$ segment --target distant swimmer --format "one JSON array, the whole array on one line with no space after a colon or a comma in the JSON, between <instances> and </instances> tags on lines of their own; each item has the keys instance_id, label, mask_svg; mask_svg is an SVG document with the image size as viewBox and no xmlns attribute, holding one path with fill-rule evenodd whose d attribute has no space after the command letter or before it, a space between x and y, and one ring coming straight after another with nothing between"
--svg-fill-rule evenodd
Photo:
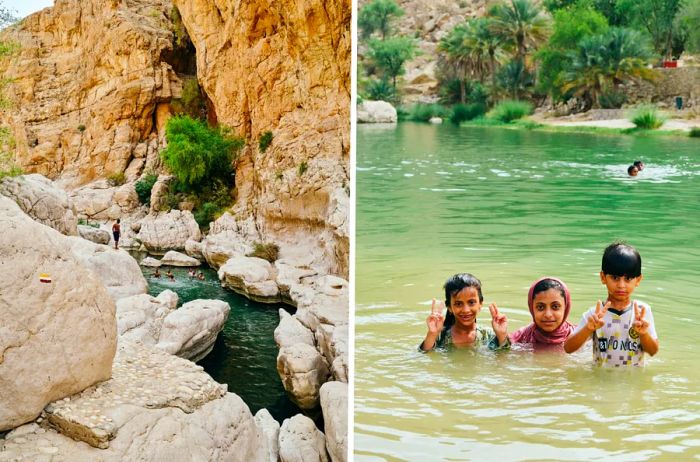
<instances>
[{"instance_id":1,"label":"distant swimmer","mask_svg":"<svg viewBox=\"0 0 700 462\"><path fill-rule=\"evenodd\" d=\"M639 169L634 165L630 165L627 170L629 176L635 177L638 175Z\"/></svg>"},{"instance_id":2,"label":"distant swimmer","mask_svg":"<svg viewBox=\"0 0 700 462\"><path fill-rule=\"evenodd\" d=\"M645 169L645 164L641 161L639 160L637 160L632 164L637 168L638 172L640 172Z\"/></svg>"}]
</instances>

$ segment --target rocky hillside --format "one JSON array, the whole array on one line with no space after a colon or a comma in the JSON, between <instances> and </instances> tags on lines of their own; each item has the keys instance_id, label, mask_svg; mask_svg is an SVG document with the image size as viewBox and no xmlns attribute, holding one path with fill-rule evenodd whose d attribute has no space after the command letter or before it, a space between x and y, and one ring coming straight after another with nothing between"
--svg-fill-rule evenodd
<instances>
[{"instance_id":1,"label":"rocky hillside","mask_svg":"<svg viewBox=\"0 0 700 462\"><path fill-rule=\"evenodd\" d=\"M350 0L293 3L258 1L142 0L57 0L55 6L32 15L3 33L3 40L19 43L19 52L3 61L1 71L14 82L5 90L12 106L2 114L2 123L10 127L16 143L16 162L27 172L41 173L69 190L121 172L132 182L148 170L161 169L157 151L164 146L164 125L172 113L171 103L182 96L183 81L196 77L205 94L208 121L229 125L248 142L236 167L237 201L233 211L238 219L252 218L260 234L271 240L291 242L302 240L314 242L314 252L330 272L347 276L349 242L347 221L349 192ZM258 151L259 134L271 130L274 140L264 154Z\"/></svg>"}]
</instances>

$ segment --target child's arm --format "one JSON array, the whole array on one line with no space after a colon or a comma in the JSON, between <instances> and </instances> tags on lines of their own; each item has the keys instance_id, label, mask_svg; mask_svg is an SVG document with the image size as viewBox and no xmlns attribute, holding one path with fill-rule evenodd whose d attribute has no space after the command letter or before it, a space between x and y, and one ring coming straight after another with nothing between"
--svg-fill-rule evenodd
<instances>
[{"instance_id":1,"label":"child's arm","mask_svg":"<svg viewBox=\"0 0 700 462\"><path fill-rule=\"evenodd\" d=\"M432 301L431 313L426 320L426 323L428 327L428 331L424 340L421 344L419 348L424 351L431 351L435 346L439 335L442 330L444 323L444 318L442 311L445 303L441 301L436 304L436 300L434 298Z\"/></svg>"},{"instance_id":2,"label":"child's arm","mask_svg":"<svg viewBox=\"0 0 700 462\"><path fill-rule=\"evenodd\" d=\"M643 351L653 356L658 352L659 346L658 339L655 338L650 331L650 320L645 319L646 307L642 306L640 310L637 301L634 301L634 308L635 317L634 326L640 337L640 341Z\"/></svg>"},{"instance_id":3,"label":"child's arm","mask_svg":"<svg viewBox=\"0 0 700 462\"><path fill-rule=\"evenodd\" d=\"M600 299L597 303L595 311L586 318L585 325L583 325L583 320L572 335L568 337L564 344L564 350L568 353L572 353L578 350L596 330L604 325L603 317L612 302L608 302L603 307Z\"/></svg>"},{"instance_id":4,"label":"child's arm","mask_svg":"<svg viewBox=\"0 0 700 462\"><path fill-rule=\"evenodd\" d=\"M490 303L489 308L492 318L492 327L495 334L498 340L498 346L502 347L509 342L507 331L507 318L505 314L500 314L497 307L495 303Z\"/></svg>"}]
</instances>

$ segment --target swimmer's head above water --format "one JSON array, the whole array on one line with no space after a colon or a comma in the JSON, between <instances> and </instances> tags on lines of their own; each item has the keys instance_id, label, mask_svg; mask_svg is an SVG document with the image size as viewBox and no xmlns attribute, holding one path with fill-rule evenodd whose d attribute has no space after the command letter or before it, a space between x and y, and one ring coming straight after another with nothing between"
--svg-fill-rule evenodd
<instances>
[{"instance_id":1,"label":"swimmer's head above water","mask_svg":"<svg viewBox=\"0 0 700 462\"><path fill-rule=\"evenodd\" d=\"M627 170L629 176L637 176L639 169L634 165L630 165Z\"/></svg>"}]
</instances>

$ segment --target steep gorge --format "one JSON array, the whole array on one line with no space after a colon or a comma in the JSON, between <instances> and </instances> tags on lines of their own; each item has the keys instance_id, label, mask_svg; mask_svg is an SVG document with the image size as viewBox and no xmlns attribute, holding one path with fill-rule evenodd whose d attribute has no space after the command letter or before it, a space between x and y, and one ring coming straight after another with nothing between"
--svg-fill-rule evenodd
<instances>
[{"instance_id":1,"label":"steep gorge","mask_svg":"<svg viewBox=\"0 0 700 462\"><path fill-rule=\"evenodd\" d=\"M5 93L13 106L1 114L2 123L10 127L16 144L16 162L27 172L42 173L69 190L122 171L130 182L148 170L159 169L158 150L164 146L164 124L171 115L171 103L182 96L183 83L193 71L194 57L187 53L196 52L196 77L206 97L208 120L230 126L248 142L236 165L236 202L232 213L240 221L252 217L260 234L268 239L293 244L302 241L326 271L347 277L348 267L350 47L350 1L342 0L294 3L263 1L143 0L57 0L55 6L32 15L2 33L2 38L19 44L19 52L3 61L0 71L13 80ZM188 51L179 43L173 21L178 12L194 47ZM257 148L260 134L271 130L274 141L264 153Z\"/></svg>"}]
</instances>

